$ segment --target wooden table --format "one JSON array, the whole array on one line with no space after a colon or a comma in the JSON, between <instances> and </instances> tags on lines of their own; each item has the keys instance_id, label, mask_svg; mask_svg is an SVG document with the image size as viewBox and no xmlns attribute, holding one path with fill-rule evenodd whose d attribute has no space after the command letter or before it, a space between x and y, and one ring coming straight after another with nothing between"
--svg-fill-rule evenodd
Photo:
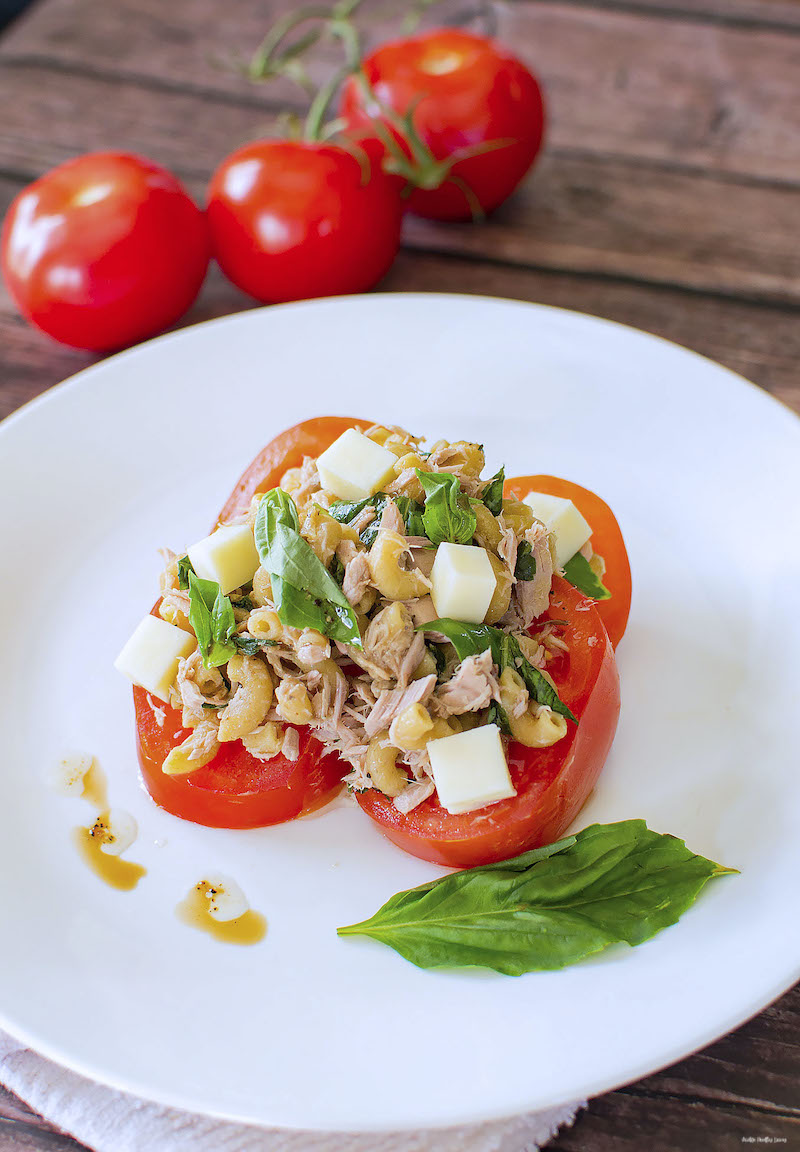
<instances>
[{"instance_id":1,"label":"wooden table","mask_svg":"<svg viewBox=\"0 0 800 1152\"><path fill-rule=\"evenodd\" d=\"M546 153L521 192L486 225L445 227L409 219L404 249L383 288L491 294L558 305L623 321L677 341L730 366L800 411L800 2L796 0L519 0L497 8L499 36L516 47L544 80L552 113ZM235 146L266 130L275 111L298 104L298 92L283 82L256 90L214 59L234 50L249 54L279 4L263 0L41 0L0 38L0 216L20 187L51 166L88 149L120 148L139 151L175 170L199 197L214 165ZM800 1146L800 985L731 1036L665 1071L595 1100L571 1130L562 1132L550 1146L554 1150L678 1152L732 1150L746 1141ZM0 286L0 417L90 362L90 357L53 344L23 323ZM0 1089L0 1149L74 1149L80 1147ZM249 307L251 303L213 272L187 323Z\"/></svg>"}]
</instances>

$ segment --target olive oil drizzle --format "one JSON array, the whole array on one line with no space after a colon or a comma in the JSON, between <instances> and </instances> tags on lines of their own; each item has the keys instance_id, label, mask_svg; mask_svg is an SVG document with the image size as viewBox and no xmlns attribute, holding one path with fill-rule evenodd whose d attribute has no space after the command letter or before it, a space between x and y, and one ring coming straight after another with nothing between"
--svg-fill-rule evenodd
<instances>
[{"instance_id":1,"label":"olive oil drizzle","mask_svg":"<svg viewBox=\"0 0 800 1152\"><path fill-rule=\"evenodd\" d=\"M122 858L102 851L103 838L95 833L97 822L90 827L81 826L74 829L73 840L82 859L97 876L112 888L122 891L129 891L135 888L140 880L146 873L146 869L142 866ZM107 820L108 813L101 811L97 821Z\"/></svg>"},{"instance_id":2,"label":"olive oil drizzle","mask_svg":"<svg viewBox=\"0 0 800 1152\"><path fill-rule=\"evenodd\" d=\"M208 895L209 885L205 880L190 888L189 894L176 906L176 915L181 922L193 928L205 932L218 941L241 945L254 945L265 938L267 927L266 919L262 914L251 909L238 918L228 921L219 921L210 915Z\"/></svg>"}]
</instances>

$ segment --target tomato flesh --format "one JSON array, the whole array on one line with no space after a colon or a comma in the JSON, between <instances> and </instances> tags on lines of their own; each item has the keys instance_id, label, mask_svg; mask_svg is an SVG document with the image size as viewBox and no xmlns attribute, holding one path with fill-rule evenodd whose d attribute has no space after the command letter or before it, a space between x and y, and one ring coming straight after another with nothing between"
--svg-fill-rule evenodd
<instances>
[{"instance_id":1,"label":"tomato flesh","mask_svg":"<svg viewBox=\"0 0 800 1152\"><path fill-rule=\"evenodd\" d=\"M512 741L508 748L508 763L517 796L468 813L453 816L440 805L435 794L405 816L396 809L391 799L374 790L355 794L360 807L377 822L385 836L405 850L425 860L459 869L502 860L559 838L583 806L603 766L615 734L619 710L619 680L612 647L592 602L565 581L555 576L548 618L568 620L561 634L570 651L550 666L561 698L578 717L578 725L568 722L567 736L547 749L528 748Z\"/></svg>"},{"instance_id":2,"label":"tomato flesh","mask_svg":"<svg viewBox=\"0 0 800 1152\"><path fill-rule=\"evenodd\" d=\"M266 761L251 756L239 740L224 744L211 762L186 775L169 776L163 773L162 765L171 749L182 742L191 732L181 726L181 713L156 700L165 713L163 725L159 724L143 688L133 687L137 735L137 748L143 780L148 791L157 804L179 817L206 826L232 828L254 828L284 822L319 807L339 791L344 767L337 754L324 754L308 728L298 729L301 751L296 762L279 755Z\"/></svg>"},{"instance_id":3,"label":"tomato flesh","mask_svg":"<svg viewBox=\"0 0 800 1152\"><path fill-rule=\"evenodd\" d=\"M616 648L626 629L631 603L631 573L628 555L620 527L610 507L595 493L570 481L548 475L533 475L507 479L504 490L506 495L522 499L533 490L571 500L592 527L591 543L593 548L605 561L606 569L603 582L612 595L609 599L595 602L595 606L605 626L612 644Z\"/></svg>"}]
</instances>

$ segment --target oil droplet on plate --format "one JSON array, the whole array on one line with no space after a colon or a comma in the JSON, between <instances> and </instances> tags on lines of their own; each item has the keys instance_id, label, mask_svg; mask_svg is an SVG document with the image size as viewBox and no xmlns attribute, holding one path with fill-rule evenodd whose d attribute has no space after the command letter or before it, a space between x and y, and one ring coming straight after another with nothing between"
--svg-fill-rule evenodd
<instances>
[{"instance_id":1,"label":"oil droplet on plate","mask_svg":"<svg viewBox=\"0 0 800 1152\"><path fill-rule=\"evenodd\" d=\"M96 759L93 759L91 765L84 778L82 797L99 810L104 810L108 807L107 790L107 779L105 774Z\"/></svg>"},{"instance_id":2,"label":"oil droplet on plate","mask_svg":"<svg viewBox=\"0 0 800 1152\"><path fill-rule=\"evenodd\" d=\"M201 881L190 890L185 899L176 906L176 914L181 921L191 927L205 932L218 941L247 946L258 943L265 938L267 925L263 915L251 909L235 919L221 922L210 915L208 894L209 886L207 882Z\"/></svg>"},{"instance_id":3,"label":"oil droplet on plate","mask_svg":"<svg viewBox=\"0 0 800 1152\"><path fill-rule=\"evenodd\" d=\"M82 859L97 876L112 888L123 891L129 891L135 888L140 880L146 873L146 869L140 865L102 851L103 838L95 835L96 824L89 827L79 827L74 829L73 840ZM97 821L101 821L108 815L102 812Z\"/></svg>"}]
</instances>

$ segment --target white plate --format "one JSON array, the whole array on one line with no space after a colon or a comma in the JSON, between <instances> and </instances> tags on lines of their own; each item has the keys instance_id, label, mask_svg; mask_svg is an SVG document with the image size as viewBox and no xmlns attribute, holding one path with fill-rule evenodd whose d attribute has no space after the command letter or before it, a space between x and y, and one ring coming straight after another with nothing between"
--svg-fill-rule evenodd
<instances>
[{"instance_id":1,"label":"white plate","mask_svg":"<svg viewBox=\"0 0 800 1152\"><path fill-rule=\"evenodd\" d=\"M793 415L732 373L673 345L618 325L563 311L496 300L425 295L379 295L255 311L168 336L87 370L12 417L0 431L3 682L0 705L4 750L0 792L1 1025L53 1058L99 1080L172 1105L272 1125L353 1130L418 1128L500 1117L601 1092L670 1062L735 1027L800 976L797 695L800 631L794 606L800 581L800 425ZM422 972L373 941L337 938L334 927L369 916L390 895L439 873L387 843L361 813L346 806L284 826L249 832L211 830L181 822L156 809L138 784L129 688L112 670L112 659L154 597L161 544L180 549L204 532L242 469L265 441L293 422L322 412L365 415L428 435L484 441L490 471L560 473L596 490L615 508L629 544L636 591L629 630L618 652L624 704L618 736L600 783L578 824L640 816L742 874L712 883L680 923L649 942L570 969L512 979L488 973ZM85 801L56 798L40 782L45 766L76 745L96 753L110 777L112 803L134 811L142 831L130 854L149 872L133 894L110 891L83 866L70 843L70 829L90 816ZM199 875L212 867L233 875L270 923L264 943L248 949L222 945L178 923L173 908Z\"/></svg>"}]
</instances>

